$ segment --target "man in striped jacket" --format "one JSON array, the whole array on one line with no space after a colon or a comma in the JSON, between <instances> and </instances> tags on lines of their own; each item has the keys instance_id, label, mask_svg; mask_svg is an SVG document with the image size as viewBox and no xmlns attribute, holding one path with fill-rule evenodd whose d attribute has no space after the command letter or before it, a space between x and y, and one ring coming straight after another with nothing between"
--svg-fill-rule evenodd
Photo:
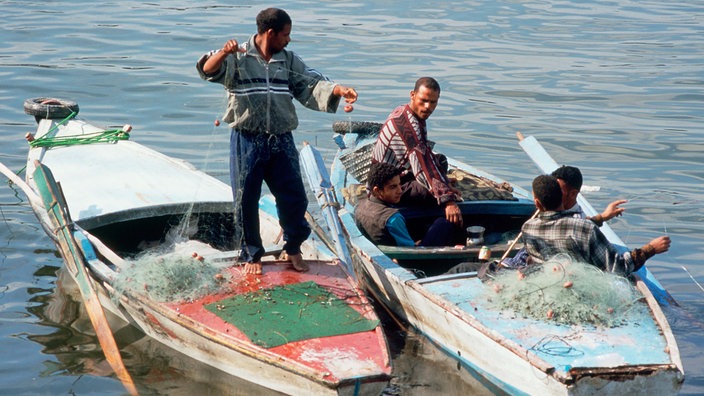
<instances>
[{"instance_id":1,"label":"man in striped jacket","mask_svg":"<svg viewBox=\"0 0 704 396\"><path fill-rule=\"evenodd\" d=\"M351 104L357 100L356 90L335 83L307 65L294 53L285 49L289 42L292 24L290 16L283 10L269 7L257 14L257 33L241 45L234 39L228 40L221 49L209 52L200 58L196 66L201 79L223 85L227 91L228 103L223 120L231 127L230 146L230 178L235 206L236 240L241 246L240 262L245 262L245 273L262 274L261 258L264 252L260 235L258 203L264 181L275 198L284 240L284 249L293 265L298 271L305 271L309 268L302 258L300 248L311 232L305 218L308 203L300 172L299 159L292 133L298 124L293 98L309 109L332 113L336 112L341 97Z\"/></svg>"},{"instance_id":2,"label":"man in striped jacket","mask_svg":"<svg viewBox=\"0 0 704 396\"><path fill-rule=\"evenodd\" d=\"M447 220L458 226L462 226L462 214L456 202L462 200L458 190L452 187L446 174L447 170L446 158L442 155L433 153L427 138L426 121L437 106L440 94L440 87L437 81L430 77L422 77L416 81L415 87L410 93L410 103L398 107L390 114L380 131L372 155L372 163L388 163L404 170L401 178L403 194L399 205L405 206L412 205L424 206L431 205L438 205L444 209Z\"/></svg>"}]
</instances>

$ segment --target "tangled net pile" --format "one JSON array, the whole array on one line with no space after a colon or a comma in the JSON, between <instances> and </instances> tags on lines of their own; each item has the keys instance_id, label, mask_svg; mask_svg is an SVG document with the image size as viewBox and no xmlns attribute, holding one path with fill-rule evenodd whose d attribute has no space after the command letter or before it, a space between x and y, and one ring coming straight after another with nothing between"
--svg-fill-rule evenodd
<instances>
[{"instance_id":1,"label":"tangled net pile","mask_svg":"<svg viewBox=\"0 0 704 396\"><path fill-rule=\"evenodd\" d=\"M193 248L186 243L168 251L161 248L149 250L133 260L126 261L126 265L121 269L113 284L118 298L125 293L147 294L152 299L162 302L169 302L190 301L218 291L228 280L226 275L220 273L221 265L194 257L191 253Z\"/></svg>"},{"instance_id":2,"label":"tangled net pile","mask_svg":"<svg viewBox=\"0 0 704 396\"><path fill-rule=\"evenodd\" d=\"M644 305L637 301L642 297L629 280L622 276L604 272L592 265L575 261L567 256L558 256L540 266L531 267L522 271L505 270L495 274L486 283L486 296L491 305L502 310L509 309L522 316L542 320L547 319L570 325L583 324L590 324L598 326L614 327L632 320L637 320L649 314Z\"/></svg>"}]
</instances>

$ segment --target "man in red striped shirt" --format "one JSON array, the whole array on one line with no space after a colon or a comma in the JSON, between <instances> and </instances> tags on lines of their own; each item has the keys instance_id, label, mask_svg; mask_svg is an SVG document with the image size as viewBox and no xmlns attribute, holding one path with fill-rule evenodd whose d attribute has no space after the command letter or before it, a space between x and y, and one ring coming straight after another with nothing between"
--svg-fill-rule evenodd
<instances>
[{"instance_id":1,"label":"man in red striped shirt","mask_svg":"<svg viewBox=\"0 0 704 396\"><path fill-rule=\"evenodd\" d=\"M404 170L401 177L403 194L399 205L405 206L412 205L421 206L438 205L444 209L447 220L458 226L462 226L462 215L456 201L461 201L461 193L451 186L446 174L447 168L446 158L441 154L433 153L427 139L426 121L437 106L440 94L440 86L434 78L422 77L416 81L414 90L410 92L410 103L398 107L390 114L380 131L372 155L372 163L388 163Z\"/></svg>"}]
</instances>

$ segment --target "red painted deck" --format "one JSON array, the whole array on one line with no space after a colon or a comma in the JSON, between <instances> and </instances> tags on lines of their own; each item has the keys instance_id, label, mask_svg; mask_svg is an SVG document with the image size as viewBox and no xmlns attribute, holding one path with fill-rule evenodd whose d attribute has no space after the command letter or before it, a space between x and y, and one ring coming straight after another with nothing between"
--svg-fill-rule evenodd
<instances>
[{"instance_id":1,"label":"red painted deck","mask_svg":"<svg viewBox=\"0 0 704 396\"><path fill-rule=\"evenodd\" d=\"M292 342L271 348L263 348L252 343L247 336L236 327L206 309L205 305L235 296L277 286L288 285L312 281L326 289L345 302L367 319L376 319L372 306L354 285L344 270L336 262L309 261L310 271L303 273L295 271L290 263L281 261L264 262L262 275L243 274L243 267L228 267L227 274L231 277L229 291L216 295L211 295L188 303L168 304L168 306L194 321L202 324L232 342L248 344L251 348L260 349L262 354L270 354L272 359L284 359L304 366L316 372L326 381L335 382L344 378L346 373L364 371L367 367L370 373L383 373L390 374L390 358L387 353L386 342L380 325L371 331L317 338Z\"/></svg>"}]
</instances>

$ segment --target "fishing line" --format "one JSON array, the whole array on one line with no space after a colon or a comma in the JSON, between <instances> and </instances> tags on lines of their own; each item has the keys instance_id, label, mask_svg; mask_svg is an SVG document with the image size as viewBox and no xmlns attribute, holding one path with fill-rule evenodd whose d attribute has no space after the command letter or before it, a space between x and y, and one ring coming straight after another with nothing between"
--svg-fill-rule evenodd
<instances>
[{"instance_id":1,"label":"fishing line","mask_svg":"<svg viewBox=\"0 0 704 396\"><path fill-rule=\"evenodd\" d=\"M688 275L697 286L704 292L704 287L695 279L684 265L681 266L681 267Z\"/></svg>"},{"instance_id":2,"label":"fishing line","mask_svg":"<svg viewBox=\"0 0 704 396\"><path fill-rule=\"evenodd\" d=\"M198 229L198 216L193 216L193 211L198 194L204 181L203 179L199 178L198 185L193 191L193 198L177 227L177 235L180 240L187 240L191 237L188 233L188 230L195 226L197 233ZM209 136L202 167L202 172L207 173L210 164L210 160L214 145L215 144L216 130L220 123L219 118L216 118L211 127L211 131ZM219 106L222 107L226 106L228 101L227 94L224 94L220 100Z\"/></svg>"}]
</instances>

